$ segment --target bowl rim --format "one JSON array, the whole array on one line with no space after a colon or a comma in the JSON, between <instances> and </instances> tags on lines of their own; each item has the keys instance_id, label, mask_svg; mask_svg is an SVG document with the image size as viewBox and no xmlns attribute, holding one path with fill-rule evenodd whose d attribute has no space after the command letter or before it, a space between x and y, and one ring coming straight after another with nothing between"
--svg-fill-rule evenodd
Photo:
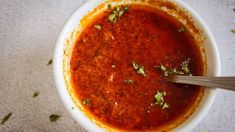
<instances>
[{"instance_id":1,"label":"bowl rim","mask_svg":"<svg viewBox=\"0 0 235 132\"><path fill-rule=\"evenodd\" d=\"M53 66L54 80L56 85L57 91L60 97L60 99L63 103L67 110L73 118L75 120L84 128L88 131L103 131L104 129L99 127L93 122L86 117L80 110L76 108L67 90L64 79L62 66L63 50L64 42L66 37L70 32L72 30L68 30L72 27L71 26L75 21L78 22L76 19L79 14L82 11L86 11L86 9L92 8L92 5L98 5L103 2L105 2L105 0L89 0L79 7L67 21L60 33L59 37L56 44L54 53L53 62ZM210 42L211 50L213 52L215 64L214 67L214 75L217 76L221 74L220 67L220 62L219 53L216 44L215 40L211 32L206 24L198 14L188 5L182 1L178 0L173 0L173 2L186 9L195 20L196 18L197 22L195 23L199 24L204 31L207 37L209 42ZM185 123L185 121L174 129L173 130L173 131L177 131L186 132L193 129L205 116L209 110L213 103L216 95L216 88L210 90L207 99L203 101L202 107L200 104L200 110L198 110L193 113L194 117L186 120L189 123ZM71 107L75 107L75 109L71 109Z\"/></svg>"}]
</instances>

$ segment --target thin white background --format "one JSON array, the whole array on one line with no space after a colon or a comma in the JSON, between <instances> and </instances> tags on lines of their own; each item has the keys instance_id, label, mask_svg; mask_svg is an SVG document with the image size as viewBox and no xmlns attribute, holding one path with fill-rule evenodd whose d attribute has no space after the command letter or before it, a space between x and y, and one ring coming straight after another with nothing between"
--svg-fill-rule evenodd
<instances>
[{"instance_id":1,"label":"thin white background","mask_svg":"<svg viewBox=\"0 0 235 132\"><path fill-rule=\"evenodd\" d=\"M79 125L75 123L63 106L58 97L53 78L52 69L52 65L47 66L47 63L53 56L54 47L59 33L65 22L74 11L82 5L83 0L0 0L0 119L10 112L13 113L12 117L7 121L5 125L0 125L0 131L9 132L21 131L30 132L72 132L85 131ZM232 10L235 8L235 0L183 0L199 13L199 14L208 25L214 36L219 50L222 67L222 75L230 76L235 75L235 33L231 33L230 30L235 28L235 11ZM235 132L235 93L223 90L219 90L212 108L203 120L192 132L201 132L204 130L211 132ZM48 118L51 113L56 113L62 116L57 122L51 123ZM31 98L35 90L40 90L40 95L35 98Z\"/></svg>"}]
</instances>

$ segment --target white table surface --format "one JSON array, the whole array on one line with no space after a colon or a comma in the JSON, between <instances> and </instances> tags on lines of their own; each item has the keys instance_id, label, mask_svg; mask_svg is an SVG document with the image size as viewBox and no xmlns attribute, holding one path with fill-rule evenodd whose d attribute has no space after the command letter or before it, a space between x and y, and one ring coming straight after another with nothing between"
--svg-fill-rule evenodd
<instances>
[{"instance_id":1,"label":"white table surface","mask_svg":"<svg viewBox=\"0 0 235 132\"><path fill-rule=\"evenodd\" d=\"M81 6L83 2L82 0L0 0L0 119L10 112L14 114L4 125L0 125L0 132L48 132L72 132L85 131L71 117L68 113L58 97L53 78L52 69L52 65L47 66L48 61L52 58L54 49L59 33L65 22L75 10ZM211 30L215 38L219 50L222 67L222 75L235 75L235 33L231 33L230 29L235 29L235 11L232 10L235 8L235 0L183 0L199 13ZM212 132L235 132L235 93L229 91L219 90L214 103L208 114L192 132L201 132L205 130ZM52 113L60 114L61 118L56 122L50 122L48 118ZM33 93L38 90L40 91L40 95L36 98L32 98Z\"/></svg>"}]
</instances>

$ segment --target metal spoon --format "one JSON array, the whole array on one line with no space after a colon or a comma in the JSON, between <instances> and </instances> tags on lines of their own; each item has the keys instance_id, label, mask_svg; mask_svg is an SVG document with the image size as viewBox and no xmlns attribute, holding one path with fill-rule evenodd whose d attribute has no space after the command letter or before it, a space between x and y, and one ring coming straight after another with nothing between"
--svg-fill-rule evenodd
<instances>
[{"instance_id":1,"label":"metal spoon","mask_svg":"<svg viewBox=\"0 0 235 132\"><path fill-rule=\"evenodd\" d=\"M170 76L165 78L164 80L171 82L187 84L198 85L210 87L216 87L224 89L231 90L235 91L235 77L217 77L201 76L180 76L176 75L174 76Z\"/></svg>"}]
</instances>

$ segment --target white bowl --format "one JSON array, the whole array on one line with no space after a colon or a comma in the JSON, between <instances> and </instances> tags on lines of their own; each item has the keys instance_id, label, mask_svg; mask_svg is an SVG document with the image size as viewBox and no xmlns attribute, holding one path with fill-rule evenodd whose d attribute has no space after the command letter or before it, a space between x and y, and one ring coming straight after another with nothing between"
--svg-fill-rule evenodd
<instances>
[{"instance_id":1,"label":"white bowl","mask_svg":"<svg viewBox=\"0 0 235 132\"><path fill-rule=\"evenodd\" d=\"M53 67L54 71L54 76L58 92L62 101L73 118L83 127L88 131L96 132L108 130L101 124L97 125L97 122L90 118L86 116L86 115L80 107L76 107L77 103L70 91L69 86L69 73L64 69L69 68L69 61L71 53L71 49L73 41L68 39L69 38L76 37L76 30L80 27L79 23L82 18L90 11L91 11L95 8L102 3L107 2L107 0L90 0L80 7L69 19L65 25L59 36L57 44L55 48ZM211 76L216 76L220 75L220 65L219 56L215 41L210 31L204 22L196 12L183 2L180 0L170 0L188 13L206 38L205 37L204 42L207 64L207 74ZM185 121L174 129L172 131L187 132L189 131L198 124L208 111L212 104L216 95L216 89L205 89L204 95L198 107L190 117Z\"/></svg>"}]
</instances>

